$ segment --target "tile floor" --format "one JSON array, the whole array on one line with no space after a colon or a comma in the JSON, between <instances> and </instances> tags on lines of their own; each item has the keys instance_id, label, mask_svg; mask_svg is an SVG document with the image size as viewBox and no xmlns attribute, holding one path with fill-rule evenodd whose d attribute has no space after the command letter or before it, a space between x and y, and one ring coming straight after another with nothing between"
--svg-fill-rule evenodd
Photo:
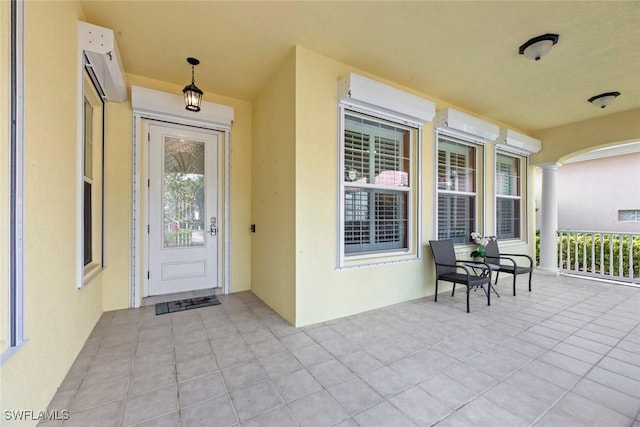
<instances>
[{"instance_id":1,"label":"tile floor","mask_svg":"<svg viewBox=\"0 0 640 427\"><path fill-rule=\"evenodd\" d=\"M509 276L497 285L503 298L493 298L489 308L480 293L472 294L470 315L465 313L464 292L440 295L438 303L427 297L304 328L293 328L250 292L221 297L222 305L155 317L153 307L104 313L50 405L50 409L69 409L71 416L64 426L240 426L244 427L331 426L551 426L640 426L640 289L572 278L535 275L533 293L525 292L525 279L521 276L518 296L511 296Z\"/></svg>"}]
</instances>

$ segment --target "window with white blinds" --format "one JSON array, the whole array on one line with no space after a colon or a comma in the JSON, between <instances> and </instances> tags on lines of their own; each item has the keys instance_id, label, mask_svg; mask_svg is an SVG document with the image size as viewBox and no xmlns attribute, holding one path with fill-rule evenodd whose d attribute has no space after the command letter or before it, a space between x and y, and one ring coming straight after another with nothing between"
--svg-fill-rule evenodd
<instances>
[{"instance_id":1,"label":"window with white blinds","mask_svg":"<svg viewBox=\"0 0 640 427\"><path fill-rule=\"evenodd\" d=\"M344 252L346 256L360 254L402 250L407 250L409 246L409 204L412 189L410 184L411 164L411 128L393 122L359 114L354 112L344 111L344 131L342 136L343 176L342 180L343 208L342 224Z\"/></svg>"},{"instance_id":2,"label":"window with white blinds","mask_svg":"<svg viewBox=\"0 0 640 427\"><path fill-rule=\"evenodd\" d=\"M496 156L496 235L498 239L521 239L521 230L523 222L521 206L522 202L522 159L520 156L498 152Z\"/></svg>"},{"instance_id":3,"label":"window with white blinds","mask_svg":"<svg viewBox=\"0 0 640 427\"><path fill-rule=\"evenodd\" d=\"M478 146L443 134L439 134L437 139L438 149L437 218L437 231L438 239L452 239L456 243L464 243L469 242L471 232L477 231L476 223L477 219L477 172L476 161Z\"/></svg>"}]
</instances>

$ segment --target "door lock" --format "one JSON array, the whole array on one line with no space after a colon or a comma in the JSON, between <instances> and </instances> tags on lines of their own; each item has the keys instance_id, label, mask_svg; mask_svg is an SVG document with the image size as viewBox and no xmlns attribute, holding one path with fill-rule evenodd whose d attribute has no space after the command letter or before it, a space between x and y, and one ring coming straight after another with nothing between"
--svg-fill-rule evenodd
<instances>
[{"instance_id":1,"label":"door lock","mask_svg":"<svg viewBox=\"0 0 640 427\"><path fill-rule=\"evenodd\" d=\"M216 236L217 234L217 218L215 217L211 217L210 228L210 232L211 236Z\"/></svg>"}]
</instances>

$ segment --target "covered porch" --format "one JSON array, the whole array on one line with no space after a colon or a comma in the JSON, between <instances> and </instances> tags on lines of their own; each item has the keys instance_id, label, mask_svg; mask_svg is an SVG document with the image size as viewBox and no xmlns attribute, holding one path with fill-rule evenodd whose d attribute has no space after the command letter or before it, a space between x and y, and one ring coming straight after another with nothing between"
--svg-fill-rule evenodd
<instances>
[{"instance_id":1,"label":"covered porch","mask_svg":"<svg viewBox=\"0 0 640 427\"><path fill-rule=\"evenodd\" d=\"M10 143L0 146L0 221L6 230L0 244L0 401L5 418L40 412L49 404L68 420L48 421L54 425L298 425L565 424L634 424L638 416L638 289L558 277L556 168L569 154L638 140L640 109L636 64L638 3L605 3L269 2L88 1L34 2L0 1L2 77L8 95L0 103L0 129ZM511 298L506 276L490 306L476 293L468 316L464 311L464 292L434 301L434 269L426 241L457 236L457 253L466 259L473 248L467 238L471 231L501 236L504 251L534 255L536 229L541 228L542 260L532 291ZM193 222L210 243L205 261L184 269L186 275L212 272L198 284L224 292L220 307L156 317L151 308L139 308L142 298L175 292L153 286L176 263L150 251L165 235L182 242ZM179 220L161 213L162 172L191 174L161 161L161 151L183 161L202 150L160 150L165 125L180 131L166 138L181 148L183 136L215 146L204 176L215 179L205 200L220 202L204 209L182 209ZM561 40L541 62L522 56L518 46L545 32L560 33ZM123 96L103 96L95 68L109 63ZM186 81L203 90L202 111L186 110L182 94ZM544 168L542 222L535 224L534 167ZM622 94L604 111L586 100L610 89ZM352 74L372 83L363 98L344 80ZM113 37L113 48L91 45L96 26ZM195 71L184 59L194 56L202 61ZM620 36L615 44L600 34Z\"/></svg>"},{"instance_id":2,"label":"covered porch","mask_svg":"<svg viewBox=\"0 0 640 427\"><path fill-rule=\"evenodd\" d=\"M464 293L443 292L436 304L430 296L302 328L293 327L249 291L221 296L222 305L156 316L153 306L104 312L48 408L69 411L69 420L41 423L45 425L262 426L471 426L501 425L580 426L585 425L640 426L640 288L570 277L534 274L533 293L522 288L514 298L510 293L511 277L501 277L497 287L501 294L489 307L480 291L471 297L471 314L464 313Z\"/></svg>"}]
</instances>

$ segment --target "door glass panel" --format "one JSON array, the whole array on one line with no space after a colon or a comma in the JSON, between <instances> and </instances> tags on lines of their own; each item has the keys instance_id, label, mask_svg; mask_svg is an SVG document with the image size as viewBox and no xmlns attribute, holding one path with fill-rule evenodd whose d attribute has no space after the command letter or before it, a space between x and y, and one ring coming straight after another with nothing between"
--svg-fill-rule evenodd
<instances>
[{"instance_id":1,"label":"door glass panel","mask_svg":"<svg viewBox=\"0 0 640 427\"><path fill-rule=\"evenodd\" d=\"M204 142L165 137L164 142L163 199L163 244L164 248L204 246L205 188L204 189L205 177L204 161L205 157L205 146Z\"/></svg>"}]
</instances>

